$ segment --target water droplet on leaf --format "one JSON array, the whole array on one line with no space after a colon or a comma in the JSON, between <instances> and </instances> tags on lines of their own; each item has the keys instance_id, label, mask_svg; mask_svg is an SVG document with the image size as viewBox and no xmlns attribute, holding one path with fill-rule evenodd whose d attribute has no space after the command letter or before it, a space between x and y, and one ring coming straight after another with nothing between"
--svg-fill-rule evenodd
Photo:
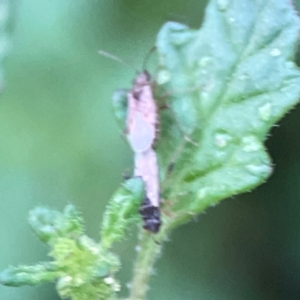
<instances>
[{"instance_id":1,"label":"water droplet on leaf","mask_svg":"<svg viewBox=\"0 0 300 300\"><path fill-rule=\"evenodd\" d=\"M206 56L202 57L199 61L198 65L200 66L198 67L205 67L211 63L212 61L212 57Z\"/></svg>"},{"instance_id":2,"label":"water droplet on leaf","mask_svg":"<svg viewBox=\"0 0 300 300\"><path fill-rule=\"evenodd\" d=\"M121 286L120 283L116 282L115 283L113 288L115 292L119 292L121 290Z\"/></svg>"},{"instance_id":3,"label":"water droplet on leaf","mask_svg":"<svg viewBox=\"0 0 300 300\"><path fill-rule=\"evenodd\" d=\"M260 150L262 147L261 143L257 137L253 135L249 135L242 138L243 148L244 151L247 152L252 152Z\"/></svg>"},{"instance_id":4,"label":"water droplet on leaf","mask_svg":"<svg viewBox=\"0 0 300 300\"><path fill-rule=\"evenodd\" d=\"M275 48L271 50L270 53L271 56L276 57L281 55L281 51L277 48Z\"/></svg>"},{"instance_id":5,"label":"water droplet on leaf","mask_svg":"<svg viewBox=\"0 0 300 300\"><path fill-rule=\"evenodd\" d=\"M218 6L219 10L224 11L228 8L229 1L227 0L218 0Z\"/></svg>"},{"instance_id":6,"label":"water droplet on leaf","mask_svg":"<svg viewBox=\"0 0 300 300\"><path fill-rule=\"evenodd\" d=\"M272 170L272 169L269 165L263 164L256 165L254 164L249 164L251 165L247 165L246 168L250 174L261 177L265 177L266 174L269 174Z\"/></svg>"},{"instance_id":7,"label":"water droplet on leaf","mask_svg":"<svg viewBox=\"0 0 300 300\"><path fill-rule=\"evenodd\" d=\"M205 188L200 189L197 194L198 198L198 199L202 200L200 199L205 199L206 197L209 193L209 188L207 187L203 187Z\"/></svg>"},{"instance_id":8,"label":"water droplet on leaf","mask_svg":"<svg viewBox=\"0 0 300 300\"><path fill-rule=\"evenodd\" d=\"M108 285L112 285L115 281L112 277L106 277L106 279L105 277L103 281Z\"/></svg>"},{"instance_id":9,"label":"water droplet on leaf","mask_svg":"<svg viewBox=\"0 0 300 300\"><path fill-rule=\"evenodd\" d=\"M271 113L272 109L271 111L272 106L271 103L267 103L265 104L259 108L259 111L258 109L260 119L264 121L268 121L269 120L271 116Z\"/></svg>"},{"instance_id":10,"label":"water droplet on leaf","mask_svg":"<svg viewBox=\"0 0 300 300\"><path fill-rule=\"evenodd\" d=\"M216 133L214 137L214 142L217 147L222 148L226 147L228 144L232 139L232 138L229 134L225 133Z\"/></svg>"}]
</instances>

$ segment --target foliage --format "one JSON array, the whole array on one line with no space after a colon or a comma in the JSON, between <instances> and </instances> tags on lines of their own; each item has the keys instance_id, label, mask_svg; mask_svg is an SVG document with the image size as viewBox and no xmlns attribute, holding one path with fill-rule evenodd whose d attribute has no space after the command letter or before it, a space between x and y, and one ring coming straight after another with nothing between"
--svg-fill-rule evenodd
<instances>
[{"instance_id":1,"label":"foliage","mask_svg":"<svg viewBox=\"0 0 300 300\"><path fill-rule=\"evenodd\" d=\"M161 111L160 136L157 147L161 173L163 198L172 202L172 207L164 206L172 218L165 217L165 226L174 227L220 201L236 194L248 191L265 181L272 172L272 164L263 144L270 129L282 116L298 102L300 93L300 73L294 61L299 31L299 18L288 1L211 1L207 9L205 21L200 30L192 30L184 25L171 22L165 24L158 34L156 45L159 62L159 68L155 78L157 84L156 95L169 109ZM119 99L116 113L119 123L123 116L119 109L125 101L126 93L119 90L114 99Z\"/></svg>"},{"instance_id":2,"label":"foliage","mask_svg":"<svg viewBox=\"0 0 300 300\"><path fill-rule=\"evenodd\" d=\"M171 230L224 199L252 189L265 181L272 172L272 164L264 146L268 131L283 115L297 103L300 95L300 73L294 62L300 23L299 18L288 0L232 0L211 0L207 8L205 21L201 29L193 30L181 24L170 22L165 24L159 32L156 43L158 59L158 70L154 77L156 82L155 93L158 102L164 103L168 108L160 112L160 137L156 145L159 161L162 195L163 226L154 243L149 233L142 232L130 299L144 299L147 289L147 283L155 259L160 251L160 245ZM57 290L62 298L83 299L115 299L119 286L114 276L120 267L118 259L110 250L113 244L125 237L128 225L139 221L138 209L143 198L143 184L140 179L131 179L123 184L108 204L101 227L101 242L96 243L83 234L82 218L71 204L61 213L44 208L37 208L31 212L29 221L39 238L51 247L49 254L53 261L30 267L9 268L1 273L0 282L10 286L33 285L47 281L57 280ZM114 95L113 104L118 122L123 130L126 113L126 90L120 90Z\"/></svg>"},{"instance_id":3,"label":"foliage","mask_svg":"<svg viewBox=\"0 0 300 300\"><path fill-rule=\"evenodd\" d=\"M137 211L143 196L143 185L140 179L130 179L117 191L116 195L112 198L104 216L101 234L102 239L100 244L95 242L84 234L83 222L80 215L73 205L66 206L63 213L43 207L36 208L30 212L29 222L36 234L42 242L47 243L50 248L49 256L53 259L51 262L41 263L34 266L28 266L10 267L1 273L0 278L0 282L5 285L11 286L36 285L45 282L56 280L56 285L59 295L64 299L70 298L75 300L96 299L115 299L115 294L120 288L118 281L114 278L114 274L118 271L120 263L117 257L109 251L112 243L122 238L128 225L137 219Z\"/></svg>"}]
</instances>

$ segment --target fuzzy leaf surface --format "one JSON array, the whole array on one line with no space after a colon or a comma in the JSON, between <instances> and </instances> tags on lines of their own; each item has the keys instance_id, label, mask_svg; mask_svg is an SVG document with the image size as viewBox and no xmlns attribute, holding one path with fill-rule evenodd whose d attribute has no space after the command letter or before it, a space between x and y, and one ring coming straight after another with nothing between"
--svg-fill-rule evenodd
<instances>
[{"instance_id":1,"label":"fuzzy leaf surface","mask_svg":"<svg viewBox=\"0 0 300 300\"><path fill-rule=\"evenodd\" d=\"M140 217L138 211L144 197L144 186L143 181L139 178L132 178L124 182L121 186L111 199L105 211L101 227L101 246L105 249L110 248L114 242L118 241L125 237L125 233L129 225L133 223L137 223L140 221Z\"/></svg>"},{"instance_id":2,"label":"fuzzy leaf surface","mask_svg":"<svg viewBox=\"0 0 300 300\"><path fill-rule=\"evenodd\" d=\"M201 29L193 30L184 25L167 22L159 32L156 43L159 62L159 69L156 76L158 98L164 97L169 109L162 111L160 117L160 137L157 149L161 173L163 198L173 202L170 210L172 217L166 217L165 223L173 227L221 200L252 189L265 181L272 172L271 162L263 143L271 127L298 102L300 95L300 73L294 61L299 31L299 18L290 0L241 0L223 1L212 0L207 8L204 23Z\"/></svg>"},{"instance_id":3,"label":"fuzzy leaf surface","mask_svg":"<svg viewBox=\"0 0 300 300\"><path fill-rule=\"evenodd\" d=\"M54 264L50 263L43 263L33 266L28 266L10 267L0 273L0 283L4 285L17 287L25 285L35 285L46 282L52 281L58 277L58 273L56 269Z\"/></svg>"},{"instance_id":4,"label":"fuzzy leaf surface","mask_svg":"<svg viewBox=\"0 0 300 300\"><path fill-rule=\"evenodd\" d=\"M83 232L83 221L81 215L73 205L69 204L64 209L63 213L46 207L37 207L30 212L28 220L32 228L35 232L41 241L47 243L51 243L60 237L67 237L76 238L80 236Z\"/></svg>"}]
</instances>

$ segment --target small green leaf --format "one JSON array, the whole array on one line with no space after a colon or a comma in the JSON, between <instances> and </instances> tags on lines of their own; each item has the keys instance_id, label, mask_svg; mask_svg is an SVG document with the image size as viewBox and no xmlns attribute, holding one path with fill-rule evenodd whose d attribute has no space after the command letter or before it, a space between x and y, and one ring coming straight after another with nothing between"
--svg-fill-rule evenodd
<instances>
[{"instance_id":1,"label":"small green leaf","mask_svg":"<svg viewBox=\"0 0 300 300\"><path fill-rule=\"evenodd\" d=\"M61 232L65 235L73 238L77 238L83 234L84 229L83 220L81 215L74 205L70 204L68 204L64 209L63 214L64 218L64 222L62 223Z\"/></svg>"},{"instance_id":2,"label":"small green leaf","mask_svg":"<svg viewBox=\"0 0 300 300\"><path fill-rule=\"evenodd\" d=\"M95 242L83 234L79 239L57 238L53 244L53 249L50 253L50 255L54 260L57 267L60 272L56 287L58 292L63 299L76 299L80 300L97 299L108 299L108 295L114 295L116 291L115 288L119 286L113 276L120 267L120 263L117 257L111 253L102 249L99 244ZM108 284L106 282L109 277L114 285Z\"/></svg>"},{"instance_id":3,"label":"small green leaf","mask_svg":"<svg viewBox=\"0 0 300 300\"><path fill-rule=\"evenodd\" d=\"M47 243L51 242L59 237L71 237L75 238L80 236L83 232L83 228L82 219L79 213L73 205L69 204L65 208L63 213L43 207L38 207L32 210L29 215L29 223L40 239L42 241Z\"/></svg>"},{"instance_id":4,"label":"small green leaf","mask_svg":"<svg viewBox=\"0 0 300 300\"><path fill-rule=\"evenodd\" d=\"M140 218L138 214L138 210L142 201L144 197L144 186L143 181L139 178L133 178L126 181L122 186L114 195L110 201L105 211L101 228L101 246L105 249L111 247L112 243L121 239L124 237L125 232L129 225L140 220Z\"/></svg>"},{"instance_id":5,"label":"small green leaf","mask_svg":"<svg viewBox=\"0 0 300 300\"><path fill-rule=\"evenodd\" d=\"M126 118L127 116L127 96L128 90L124 89L120 89L116 91L115 91L112 98L112 104L114 115L118 124L122 131L123 130L125 129Z\"/></svg>"},{"instance_id":6,"label":"small green leaf","mask_svg":"<svg viewBox=\"0 0 300 300\"><path fill-rule=\"evenodd\" d=\"M120 287L114 276L121 266L117 256L103 248L97 243L83 234L82 218L73 205L67 205L62 213L43 207L39 207L31 211L29 219L31 225L42 241L47 242L51 249L48 255L53 259L52 262L48 262L32 266L9 267L0 274L0 284L12 286L32 285L36 285L44 282L56 280L58 293L63 299L82 300L98 299L102 300L115 299L115 296ZM127 188L135 194L139 192L139 180L134 180L127 183Z\"/></svg>"},{"instance_id":7,"label":"small green leaf","mask_svg":"<svg viewBox=\"0 0 300 300\"><path fill-rule=\"evenodd\" d=\"M240 0L224 1L212 0L208 6L203 27L199 30L191 30L186 26L175 23L168 23L163 26L157 38L157 46L159 61L159 69L157 75L160 93L169 95L165 100L171 109L161 112L161 134L158 144L159 163L161 170L163 198L173 201L174 205L170 209L173 215L168 226L174 226L223 199L239 193L248 191L265 181L272 172L271 163L263 144L270 129L282 116L298 102L300 95L300 72L294 62L295 52L299 34L299 18L290 0ZM169 172L169 165L174 165L172 172Z\"/></svg>"},{"instance_id":8,"label":"small green leaf","mask_svg":"<svg viewBox=\"0 0 300 300\"><path fill-rule=\"evenodd\" d=\"M52 239L50 238L52 238L57 235L57 229L55 225L55 221L60 217L60 213L56 211L54 211L44 207L37 207L30 211L28 220L30 225L37 235L41 241L46 243Z\"/></svg>"},{"instance_id":9,"label":"small green leaf","mask_svg":"<svg viewBox=\"0 0 300 300\"><path fill-rule=\"evenodd\" d=\"M54 264L50 263L45 263L32 266L28 266L10 267L0 273L0 283L4 285L10 286L14 286L16 287L24 285L35 285L46 282L52 281L58 277L58 273L56 268Z\"/></svg>"}]
</instances>

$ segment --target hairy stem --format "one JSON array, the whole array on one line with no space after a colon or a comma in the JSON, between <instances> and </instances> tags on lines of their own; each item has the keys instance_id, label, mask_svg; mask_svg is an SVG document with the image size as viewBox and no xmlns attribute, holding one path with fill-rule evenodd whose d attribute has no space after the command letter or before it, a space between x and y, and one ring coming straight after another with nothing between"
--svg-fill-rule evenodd
<instances>
[{"instance_id":1,"label":"hairy stem","mask_svg":"<svg viewBox=\"0 0 300 300\"><path fill-rule=\"evenodd\" d=\"M153 266L156 259L161 250L162 245L161 244L164 239L165 234L165 230L161 230L161 231L158 235L154 235L144 230L140 233L140 242L138 246L139 248L138 254L135 265L133 279L131 287L131 292L129 300L141 300L145 299L146 294L148 290L148 282L151 275L153 271Z\"/></svg>"}]
</instances>

